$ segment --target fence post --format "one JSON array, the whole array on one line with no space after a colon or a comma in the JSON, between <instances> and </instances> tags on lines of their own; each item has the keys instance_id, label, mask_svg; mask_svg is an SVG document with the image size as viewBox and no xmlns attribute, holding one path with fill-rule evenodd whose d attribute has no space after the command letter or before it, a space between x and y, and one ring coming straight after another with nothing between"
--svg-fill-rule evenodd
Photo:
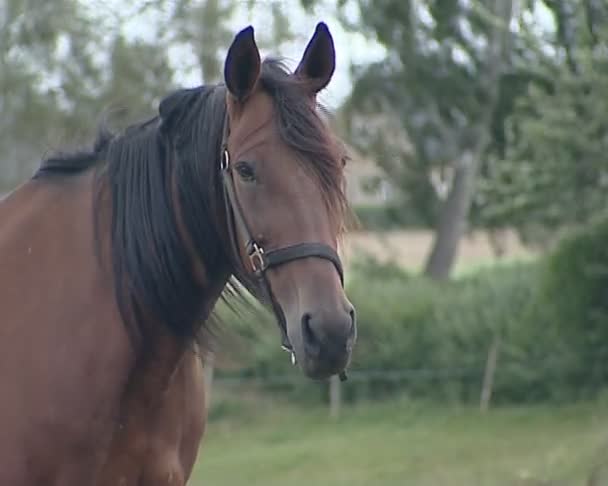
<instances>
[{"instance_id":1,"label":"fence post","mask_svg":"<svg viewBox=\"0 0 608 486\"><path fill-rule=\"evenodd\" d=\"M205 403L205 410L208 412L211 402L211 395L213 382L214 368L214 356L213 352L209 351L206 355L203 367L204 371Z\"/></svg>"},{"instance_id":2,"label":"fence post","mask_svg":"<svg viewBox=\"0 0 608 486\"><path fill-rule=\"evenodd\" d=\"M341 405L341 383L338 375L334 375L330 377L329 389L330 401L330 414L331 418L338 418L340 413Z\"/></svg>"},{"instance_id":3,"label":"fence post","mask_svg":"<svg viewBox=\"0 0 608 486\"><path fill-rule=\"evenodd\" d=\"M500 334L497 332L494 337L489 349L484 374L480 402L480 409L482 413L486 412L488 410L493 388L500 343Z\"/></svg>"}]
</instances>

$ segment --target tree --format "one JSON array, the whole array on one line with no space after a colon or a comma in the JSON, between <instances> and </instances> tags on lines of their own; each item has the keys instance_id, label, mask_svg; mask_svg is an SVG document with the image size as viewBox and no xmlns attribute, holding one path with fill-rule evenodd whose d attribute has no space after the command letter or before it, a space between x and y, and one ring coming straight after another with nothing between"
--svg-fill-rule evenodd
<instances>
[{"instance_id":1,"label":"tree","mask_svg":"<svg viewBox=\"0 0 608 486\"><path fill-rule=\"evenodd\" d=\"M469 118L469 122L474 124L473 134L476 139L469 144L461 145L460 154L454 153L452 184L439 217L433 246L425 270L428 275L437 278L446 278L449 274L456 258L459 242L465 230L474 196L476 179L482 160L491 142L490 122L498 104L499 94L499 82L507 67L507 53L510 35L509 28L513 13L513 0L494 0L490 7L494 25L491 25L487 31L487 45L478 62L479 66L478 71L479 87L485 96L485 107L477 108L477 119Z\"/></svg>"},{"instance_id":2,"label":"tree","mask_svg":"<svg viewBox=\"0 0 608 486\"><path fill-rule=\"evenodd\" d=\"M7 189L33 171L33 161L50 141L60 135L55 119L60 116L62 108L70 104L69 93L79 92L77 86L96 79L97 73L91 66L85 52L89 39L90 25L81 13L75 0L55 0L33 6L28 0L9 0L0 5L0 112L0 149L3 153L0 174L0 188Z\"/></svg>"},{"instance_id":3,"label":"tree","mask_svg":"<svg viewBox=\"0 0 608 486\"><path fill-rule=\"evenodd\" d=\"M169 33L172 41L188 44L192 49L196 56L201 82L209 83L222 81L222 66L219 54L220 48L228 45L233 35L227 24L234 12L235 3L230 1L214 0L204 0L200 1L188 0L178 0L175 4L171 17L171 22L176 28Z\"/></svg>"},{"instance_id":4,"label":"tree","mask_svg":"<svg viewBox=\"0 0 608 486\"><path fill-rule=\"evenodd\" d=\"M222 68L226 49L235 34L231 21L239 8L244 8L251 16L255 12L258 2L251 0L244 2L236 2L232 0L177 0L172 7L169 23L172 28L164 33L172 44L178 43L189 46L195 54L197 61L196 69L200 72L200 79L202 83L215 83L223 81ZM256 41L261 48L270 45L274 47L292 39L293 35L288 17L285 11L285 2L277 0L264 1L265 25L271 24L271 29L259 29L256 35ZM167 0L157 0L153 3L159 11L167 8Z\"/></svg>"},{"instance_id":5,"label":"tree","mask_svg":"<svg viewBox=\"0 0 608 486\"><path fill-rule=\"evenodd\" d=\"M582 3L564 0L560 2L550 2L557 26L555 37L550 39L553 49L545 51L548 58L538 79L529 84L525 92L516 102L514 111L507 119L505 135L505 150L494 161L484 182L483 193L491 193L490 202L482 213L484 219L495 224L509 224L517 227L524 236L540 235L542 242L564 227L585 224L605 209L605 195L608 184L608 162L605 157L608 150L608 60L606 56L608 37L605 21L608 17L608 4L590 1Z\"/></svg>"},{"instance_id":6,"label":"tree","mask_svg":"<svg viewBox=\"0 0 608 486\"><path fill-rule=\"evenodd\" d=\"M106 111L114 107L121 109L117 115L113 117L113 121L123 126L128 123L132 123L134 117L140 118L154 115L157 111L157 107L160 101L173 87L173 73L170 69L166 49L162 44L151 43L138 40L127 42L123 35L119 34L113 41L108 69L110 75L101 92L95 102L96 108L103 106Z\"/></svg>"},{"instance_id":7,"label":"tree","mask_svg":"<svg viewBox=\"0 0 608 486\"><path fill-rule=\"evenodd\" d=\"M116 108L125 108L125 112L114 121L124 124L128 115L144 116L154 111L160 96L167 91L172 75L166 55L166 45L124 40L118 24L117 29L107 29L102 15L85 9L78 0L50 0L46 2L32 2L28 0L8 0L0 6L0 107L2 114L0 121L0 149L3 154L0 165L0 190L8 190L30 175L46 151L64 148L66 144L80 144L92 137L103 112Z\"/></svg>"}]
</instances>

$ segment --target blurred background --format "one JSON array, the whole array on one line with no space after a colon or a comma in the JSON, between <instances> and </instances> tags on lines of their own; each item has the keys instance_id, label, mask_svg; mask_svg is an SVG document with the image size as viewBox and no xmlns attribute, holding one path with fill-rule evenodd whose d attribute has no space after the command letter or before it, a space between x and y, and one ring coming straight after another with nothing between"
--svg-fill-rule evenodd
<instances>
[{"instance_id":1,"label":"blurred background","mask_svg":"<svg viewBox=\"0 0 608 486\"><path fill-rule=\"evenodd\" d=\"M605 210L608 179L608 0L133 0L0 0L0 195L27 180L47 152L87 144L102 119L119 128L155 113L159 100L173 88L220 82L225 52L236 31L252 23L263 54L282 55L294 69L319 19L327 22L335 38L338 64L333 82L320 99L329 109L331 123L349 145L348 196L360 224L344 240L348 293L357 308L360 332L349 381L308 382L280 349L276 325L266 312L249 319L220 306L219 312L225 323L206 366L210 420L191 485L474 485L608 485L608 221Z\"/></svg>"}]
</instances>

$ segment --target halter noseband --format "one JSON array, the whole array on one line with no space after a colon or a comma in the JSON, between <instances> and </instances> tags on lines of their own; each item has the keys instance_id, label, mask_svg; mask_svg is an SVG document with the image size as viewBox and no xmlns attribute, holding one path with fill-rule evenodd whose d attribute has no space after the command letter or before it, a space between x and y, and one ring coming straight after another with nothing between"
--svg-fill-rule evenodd
<instances>
[{"instance_id":1,"label":"halter noseband","mask_svg":"<svg viewBox=\"0 0 608 486\"><path fill-rule=\"evenodd\" d=\"M227 225L233 251L237 257L241 254L238 249L239 234L246 239L245 249L253 271L267 295L284 334L284 341L287 337L285 319L282 311L272 292L266 273L267 269L300 259L314 257L330 261L336 269L340 277L340 281L344 286L344 274L342 264L339 256L335 250L327 244L315 242L304 242L266 251L254 238L245 219L242 209L237 198L232 175L232 167L227 142L229 129L228 124L228 116L226 115L224 123L221 151L220 170L224 187L224 196L226 208ZM283 342L283 348L291 354L292 364L295 364L295 354L288 342ZM342 381L346 380L346 374L344 370L339 375ZM233 223L229 220L232 213Z\"/></svg>"}]
</instances>

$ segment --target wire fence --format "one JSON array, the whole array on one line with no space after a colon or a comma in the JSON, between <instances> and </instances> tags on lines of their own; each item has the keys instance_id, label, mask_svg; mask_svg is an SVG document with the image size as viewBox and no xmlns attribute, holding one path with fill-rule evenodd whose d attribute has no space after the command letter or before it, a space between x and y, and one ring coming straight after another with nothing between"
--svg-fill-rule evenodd
<instances>
[{"instance_id":1,"label":"wire fence","mask_svg":"<svg viewBox=\"0 0 608 486\"><path fill-rule=\"evenodd\" d=\"M348 371L348 380L342 383L337 376L325 381L315 382L307 378L296 368L291 368L285 373L216 370L208 375L213 382L213 386L234 390L256 390L289 398L321 401L327 404L332 415L339 415L343 400L355 401L361 398L377 399L393 394L409 394L413 396L437 400L454 399L478 404L482 412L488 411L496 393L497 400L513 403L554 400L570 400L599 393L608 385L608 347L600 346L583 356L568 357L558 353L534 359L521 360L500 353L501 343L497 341L488 346L485 362L477 362L468 366L446 366L439 368L422 367L365 369L356 367ZM577 366L572 366L573 360L577 362ZM207 392L211 394L211 383Z\"/></svg>"},{"instance_id":2,"label":"wire fence","mask_svg":"<svg viewBox=\"0 0 608 486\"><path fill-rule=\"evenodd\" d=\"M483 369L475 368L418 369L371 369L365 370L361 369L349 371L347 383L360 383L378 380L396 382L410 380L427 380L465 378L474 378L483 376ZM220 374L215 376L214 381L217 384L232 386L245 384L252 385L291 385L295 386L308 384L309 380L300 374L288 374L240 375Z\"/></svg>"}]
</instances>

